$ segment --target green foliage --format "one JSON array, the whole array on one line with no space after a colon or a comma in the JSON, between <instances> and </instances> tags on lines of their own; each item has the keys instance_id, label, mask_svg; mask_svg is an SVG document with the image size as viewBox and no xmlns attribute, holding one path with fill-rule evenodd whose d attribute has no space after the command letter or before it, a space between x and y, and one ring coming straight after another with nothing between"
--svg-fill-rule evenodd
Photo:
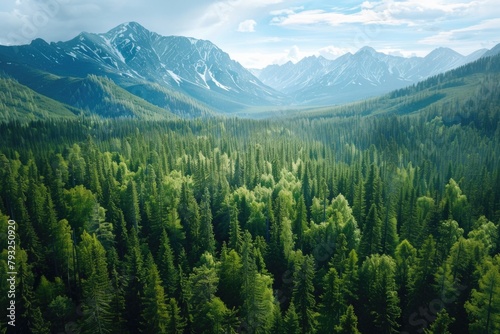
<instances>
[{"instance_id":1,"label":"green foliage","mask_svg":"<svg viewBox=\"0 0 500 334\"><path fill-rule=\"evenodd\" d=\"M450 317L445 308L438 313L436 318L428 329L425 329L425 334L451 334L451 333L448 329L449 325L454 322L454 318Z\"/></svg>"},{"instance_id":2,"label":"green foliage","mask_svg":"<svg viewBox=\"0 0 500 334\"><path fill-rule=\"evenodd\" d=\"M500 329L500 268L497 262L494 264L486 264L486 268L483 269L484 273L479 282L479 288L472 291L471 298L465 305L465 307L471 319L469 327L471 333L497 333Z\"/></svg>"},{"instance_id":3,"label":"green foliage","mask_svg":"<svg viewBox=\"0 0 500 334\"><path fill-rule=\"evenodd\" d=\"M401 312L395 279L396 263L390 256L376 254L367 258L364 262L361 268L361 279L367 282L366 287L363 289L366 293L366 302L365 307L369 312L369 316L372 320L373 326L381 333L396 333L399 326L398 322Z\"/></svg>"},{"instance_id":4,"label":"green foliage","mask_svg":"<svg viewBox=\"0 0 500 334\"><path fill-rule=\"evenodd\" d=\"M300 328L303 333L310 333L315 331L317 319L316 321L317 314L315 308L314 287L313 283L314 273L314 259L309 255L304 256L299 253L295 261L295 269L293 277L294 288L293 289L293 301L296 306L297 313L298 315Z\"/></svg>"},{"instance_id":5,"label":"green foliage","mask_svg":"<svg viewBox=\"0 0 500 334\"><path fill-rule=\"evenodd\" d=\"M288 309L283 320L283 325L284 331L285 333L296 334L300 334L301 332L298 315L297 314L293 302L291 302Z\"/></svg>"},{"instance_id":6,"label":"green foliage","mask_svg":"<svg viewBox=\"0 0 500 334\"><path fill-rule=\"evenodd\" d=\"M146 267L147 275L144 284L144 295L142 299L142 326L143 332L152 333L168 333L169 325L171 322L169 319L170 314L168 311L168 307L165 299L165 295L159 273L151 255L147 258Z\"/></svg>"},{"instance_id":7,"label":"green foliage","mask_svg":"<svg viewBox=\"0 0 500 334\"><path fill-rule=\"evenodd\" d=\"M344 295L344 288L342 280L339 277L336 269L331 267L324 279L324 293L321 298L321 303L319 306L319 320L318 331L326 333L333 333L337 325L340 321L341 316L343 315L347 307L345 304Z\"/></svg>"},{"instance_id":8,"label":"green foliage","mask_svg":"<svg viewBox=\"0 0 500 334\"><path fill-rule=\"evenodd\" d=\"M340 323L335 329L335 333L342 334L358 334L362 333L358 330L357 326L358 320L356 314L354 313L354 309L352 305L349 305L344 315L342 315L340 319Z\"/></svg>"}]
</instances>

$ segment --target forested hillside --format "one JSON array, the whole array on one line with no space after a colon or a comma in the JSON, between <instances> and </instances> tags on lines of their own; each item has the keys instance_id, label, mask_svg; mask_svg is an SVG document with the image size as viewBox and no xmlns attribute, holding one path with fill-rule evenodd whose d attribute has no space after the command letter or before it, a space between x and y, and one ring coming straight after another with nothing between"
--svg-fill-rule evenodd
<instances>
[{"instance_id":1,"label":"forested hillside","mask_svg":"<svg viewBox=\"0 0 500 334\"><path fill-rule=\"evenodd\" d=\"M438 109L409 115L403 113L368 116L341 114L277 120L220 119L155 121L81 119L0 124L0 231L7 231L8 219L16 220L17 236L16 270L17 332L22 333L396 333L487 333L500 333L500 132L497 101L485 93L485 99L464 100L442 112ZM0 308L8 308L6 280L0 284ZM1 276L7 276L7 250L2 251ZM2 331L7 329L5 317L0 320ZM6 234L2 234L2 248L6 243Z\"/></svg>"}]
</instances>

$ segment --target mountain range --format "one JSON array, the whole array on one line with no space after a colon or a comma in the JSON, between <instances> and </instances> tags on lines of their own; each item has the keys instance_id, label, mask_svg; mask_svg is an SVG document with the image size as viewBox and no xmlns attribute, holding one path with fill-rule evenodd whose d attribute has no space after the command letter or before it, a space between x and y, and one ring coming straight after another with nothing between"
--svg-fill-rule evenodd
<instances>
[{"instance_id":1,"label":"mountain range","mask_svg":"<svg viewBox=\"0 0 500 334\"><path fill-rule=\"evenodd\" d=\"M292 97L295 103L309 105L324 105L346 103L385 93L418 82L435 75L451 70L476 60L488 53L488 49L481 49L467 56L462 55L448 48L440 48L436 49L424 57L414 57L408 58L383 54L370 47L364 47L354 54L348 53L334 60L328 60L321 56L313 56L305 58L295 64L288 62L282 65L271 65L261 70L253 72L261 81L279 91Z\"/></svg>"},{"instance_id":2,"label":"mountain range","mask_svg":"<svg viewBox=\"0 0 500 334\"><path fill-rule=\"evenodd\" d=\"M439 48L422 58L416 57L408 58L386 55L368 47L364 47L354 54L349 53L334 60L328 60L322 57L308 57L295 64L289 62L283 65L272 65L258 71L246 69L210 41L178 36L161 36L134 22L130 22L118 26L106 33L96 34L84 32L66 42L48 43L41 39L33 40L30 45L14 46L0 46L0 78L12 80L30 90L29 96L41 95L51 105L55 102L62 103L61 109L73 114L79 112L94 113L106 117L147 115L157 118L167 118L175 114L184 117L192 117L219 112L225 113L240 112L257 108L298 105L311 106L346 103L398 89L486 56L497 54L500 50L500 45L490 50L479 50L468 56L463 56L451 49Z\"/></svg>"}]
</instances>

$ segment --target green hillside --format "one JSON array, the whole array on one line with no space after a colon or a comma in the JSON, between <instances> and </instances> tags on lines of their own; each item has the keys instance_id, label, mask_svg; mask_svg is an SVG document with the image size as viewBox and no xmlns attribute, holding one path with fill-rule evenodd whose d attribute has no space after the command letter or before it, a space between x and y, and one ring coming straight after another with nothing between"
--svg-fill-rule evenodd
<instances>
[{"instance_id":1,"label":"green hillside","mask_svg":"<svg viewBox=\"0 0 500 334\"><path fill-rule=\"evenodd\" d=\"M74 118L80 111L76 108L71 107L37 93L29 88L20 84L16 80L4 77L0 77L0 122L6 122L20 120L24 121L37 120L56 118Z\"/></svg>"},{"instance_id":2,"label":"green hillside","mask_svg":"<svg viewBox=\"0 0 500 334\"><path fill-rule=\"evenodd\" d=\"M212 109L197 101L181 93L172 91L158 85L145 82L143 85L136 85L130 86L125 89L117 85L109 78L90 75L84 78L59 76L24 65L13 62L4 63L2 67L6 74L35 91L50 98L83 110L87 113L105 117L137 117L147 119L164 119L175 117L173 114L184 117L197 117L213 114Z\"/></svg>"}]
</instances>

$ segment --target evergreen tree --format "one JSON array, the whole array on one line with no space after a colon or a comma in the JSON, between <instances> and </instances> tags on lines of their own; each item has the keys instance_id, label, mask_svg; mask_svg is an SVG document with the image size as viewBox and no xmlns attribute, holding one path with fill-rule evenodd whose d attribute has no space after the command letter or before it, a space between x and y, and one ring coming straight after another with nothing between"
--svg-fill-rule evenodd
<instances>
[{"instance_id":1,"label":"evergreen tree","mask_svg":"<svg viewBox=\"0 0 500 334\"><path fill-rule=\"evenodd\" d=\"M301 332L298 315L297 315L294 304L291 302L287 311L284 318L283 323L284 333L295 334L300 334Z\"/></svg>"},{"instance_id":2,"label":"evergreen tree","mask_svg":"<svg viewBox=\"0 0 500 334\"><path fill-rule=\"evenodd\" d=\"M140 326L140 316L142 312L142 303L144 279L144 262L136 230L133 228L130 230L128 250L125 259L125 270L126 274L125 291L125 318L127 322L128 330L132 332L137 330Z\"/></svg>"},{"instance_id":3,"label":"evergreen tree","mask_svg":"<svg viewBox=\"0 0 500 334\"><path fill-rule=\"evenodd\" d=\"M344 266L342 270L342 277L341 275L343 290L344 288L344 297L346 304L351 304L358 300L358 285L359 281L358 268L358 258L357 254L355 250L351 250L346 261Z\"/></svg>"},{"instance_id":4,"label":"evergreen tree","mask_svg":"<svg viewBox=\"0 0 500 334\"><path fill-rule=\"evenodd\" d=\"M451 333L448 329L449 325L454 322L454 318L450 317L445 308L438 313L436 318L428 329L425 329L425 334L451 334Z\"/></svg>"},{"instance_id":5,"label":"evergreen tree","mask_svg":"<svg viewBox=\"0 0 500 334\"><path fill-rule=\"evenodd\" d=\"M82 240L78 247L79 262L83 279L83 292L84 302L83 307L82 332L87 333L110 333L112 330L112 311L109 306L110 300L110 288L111 286L107 270L106 253L100 242L97 239L95 235L91 236L85 231L82 236Z\"/></svg>"},{"instance_id":6,"label":"evergreen tree","mask_svg":"<svg viewBox=\"0 0 500 334\"><path fill-rule=\"evenodd\" d=\"M358 321L356 314L354 313L354 309L352 305L349 305L346 310L345 314L341 316L340 320L340 324L335 328L335 333L342 334L360 334L361 332L359 331L357 327Z\"/></svg>"},{"instance_id":7,"label":"evergreen tree","mask_svg":"<svg viewBox=\"0 0 500 334\"><path fill-rule=\"evenodd\" d=\"M233 249L229 250L223 243L220 259L219 275L220 279L219 284L219 296L229 308L240 306L242 300L240 295L242 284L242 267L241 258L237 252Z\"/></svg>"},{"instance_id":8,"label":"evergreen tree","mask_svg":"<svg viewBox=\"0 0 500 334\"><path fill-rule=\"evenodd\" d=\"M403 308L406 307L409 300L409 295L411 287L411 278L410 273L413 266L415 262L417 256L417 252L415 248L405 239L396 247L395 255L394 259L396 264L395 278L398 289L398 293L400 297Z\"/></svg>"},{"instance_id":9,"label":"evergreen tree","mask_svg":"<svg viewBox=\"0 0 500 334\"><path fill-rule=\"evenodd\" d=\"M314 277L314 259L309 255L301 256L303 255L298 255L295 266L296 266L293 277L294 288L293 289L293 301L296 306L297 313L299 318L300 328L302 333L310 333L315 331L316 325L316 319L314 289L313 281Z\"/></svg>"},{"instance_id":10,"label":"evergreen tree","mask_svg":"<svg viewBox=\"0 0 500 334\"><path fill-rule=\"evenodd\" d=\"M200 221L199 244L198 248L200 252L208 252L214 255L215 251L215 242L213 229L212 222L212 216L210 200L210 194L208 188L205 188L205 190L201 200L200 209Z\"/></svg>"},{"instance_id":11,"label":"evergreen tree","mask_svg":"<svg viewBox=\"0 0 500 334\"><path fill-rule=\"evenodd\" d=\"M373 324L379 333L396 333L399 326L398 322L401 312L399 305L399 300L396 289L396 285L394 276L396 268L396 264L392 258L386 255L375 254L367 258L363 264L361 270L361 280L367 282L364 291L366 292L365 307L369 314L370 321L365 320L364 326L368 328L369 323Z\"/></svg>"},{"instance_id":12,"label":"evergreen tree","mask_svg":"<svg viewBox=\"0 0 500 334\"><path fill-rule=\"evenodd\" d=\"M369 256L369 255L378 253L381 249L381 222L378 216L376 204L372 204L367 216L366 220L362 234L360 245L360 253L362 257Z\"/></svg>"},{"instance_id":13,"label":"evergreen tree","mask_svg":"<svg viewBox=\"0 0 500 334\"><path fill-rule=\"evenodd\" d=\"M130 228L132 227L138 230L140 225L141 219L140 211L139 206L139 200L137 190L136 182L131 179L127 184L125 191L123 195L122 204L123 202L122 210L124 214L125 221L127 222L127 227Z\"/></svg>"},{"instance_id":14,"label":"evergreen tree","mask_svg":"<svg viewBox=\"0 0 500 334\"><path fill-rule=\"evenodd\" d=\"M292 227L292 231L295 237L296 241L296 246L298 249L302 249L304 240L304 233L307 227L307 209L305 204L304 195L301 195L297 203L296 214Z\"/></svg>"},{"instance_id":15,"label":"evergreen tree","mask_svg":"<svg viewBox=\"0 0 500 334\"><path fill-rule=\"evenodd\" d=\"M490 334L497 333L500 329L500 269L498 264L492 264L479 281L479 289L473 289L470 300L466 302L465 307L468 313L470 321L469 328L472 333L481 333Z\"/></svg>"},{"instance_id":16,"label":"evergreen tree","mask_svg":"<svg viewBox=\"0 0 500 334\"><path fill-rule=\"evenodd\" d=\"M170 242L166 233L163 229L160 239L160 246L158 252L158 268L160 275L162 281L165 288L165 292L167 296L172 297L174 296L178 288L179 281L178 277L178 273L174 263L174 255L172 250L170 246Z\"/></svg>"},{"instance_id":17,"label":"evergreen tree","mask_svg":"<svg viewBox=\"0 0 500 334\"><path fill-rule=\"evenodd\" d=\"M141 325L142 331L148 333L169 333L168 326L170 322L167 304L165 299L165 295L159 273L150 253L145 264L146 275L144 285L144 294L142 298L142 311L141 316L142 320Z\"/></svg>"},{"instance_id":18,"label":"evergreen tree","mask_svg":"<svg viewBox=\"0 0 500 334\"><path fill-rule=\"evenodd\" d=\"M49 333L50 329L50 324L45 322L42 316L39 306L36 305L36 301L34 298L33 286L34 282L34 276L31 270L26 251L21 249L16 252L16 261L15 263L17 267L16 285L16 295L19 299L19 301L16 305L16 331L23 333L39 332L42 333Z\"/></svg>"},{"instance_id":19,"label":"evergreen tree","mask_svg":"<svg viewBox=\"0 0 500 334\"><path fill-rule=\"evenodd\" d=\"M188 280L189 304L191 306L192 328L196 332L203 332L207 328L206 309L215 297L215 292L216 292L219 280L216 269L217 265L213 257L210 253L205 252L200 259L200 266L195 267L190 275Z\"/></svg>"},{"instance_id":20,"label":"evergreen tree","mask_svg":"<svg viewBox=\"0 0 500 334\"><path fill-rule=\"evenodd\" d=\"M344 314L346 307L344 299L344 293L342 283L335 268L330 268L324 279L324 292L321 298L321 302L319 306L319 323L318 328L320 333L334 333L335 328L339 323L341 316Z\"/></svg>"},{"instance_id":21,"label":"evergreen tree","mask_svg":"<svg viewBox=\"0 0 500 334\"><path fill-rule=\"evenodd\" d=\"M169 312L168 318L167 333L178 334L182 334L186 325L185 320L181 317L180 313L180 309L177 302L174 298L169 298L168 303L168 314Z\"/></svg>"},{"instance_id":22,"label":"evergreen tree","mask_svg":"<svg viewBox=\"0 0 500 334\"><path fill-rule=\"evenodd\" d=\"M436 252L436 244L433 237L429 235L422 245L421 249L419 251L414 265L410 271L410 302L414 305L424 305L430 301L431 296L431 292L428 287L433 285L434 279L434 275L436 268L435 256Z\"/></svg>"}]
</instances>

